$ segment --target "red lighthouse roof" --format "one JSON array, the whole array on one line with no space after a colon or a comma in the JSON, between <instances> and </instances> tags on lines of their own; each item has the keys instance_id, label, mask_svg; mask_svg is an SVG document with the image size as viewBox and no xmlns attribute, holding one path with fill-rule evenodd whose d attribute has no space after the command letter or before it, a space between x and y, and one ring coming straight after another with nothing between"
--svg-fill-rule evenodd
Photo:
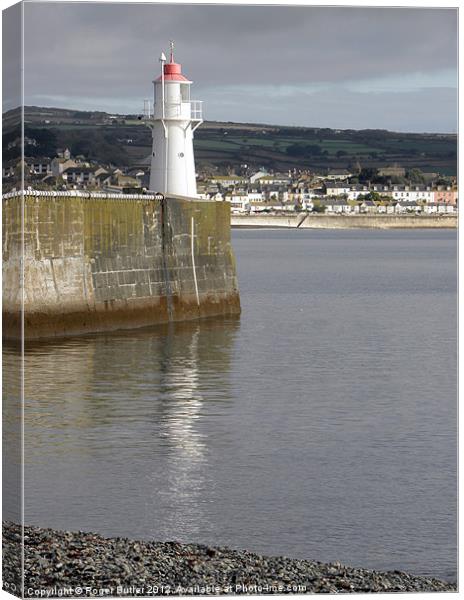
<instances>
[{"instance_id":1,"label":"red lighthouse roof","mask_svg":"<svg viewBox=\"0 0 464 600\"><path fill-rule=\"evenodd\" d=\"M165 64L164 65L164 81L171 81L186 82L191 83L181 72L181 64L174 62L173 44L171 41L170 62ZM158 82L162 80L162 76L160 76L154 81Z\"/></svg>"}]
</instances>

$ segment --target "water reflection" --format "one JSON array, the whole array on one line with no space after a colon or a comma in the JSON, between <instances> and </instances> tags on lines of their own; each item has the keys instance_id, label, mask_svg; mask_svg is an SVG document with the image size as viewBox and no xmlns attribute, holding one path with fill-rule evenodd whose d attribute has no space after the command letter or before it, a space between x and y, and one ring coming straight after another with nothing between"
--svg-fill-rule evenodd
<instances>
[{"instance_id":1,"label":"water reflection","mask_svg":"<svg viewBox=\"0 0 464 600\"><path fill-rule=\"evenodd\" d=\"M233 318L178 324L136 332L94 336L29 345L25 357L26 378L25 382L26 480L26 522L59 527L102 530L102 517L108 509L113 513L112 522L120 516L120 526L112 534L161 538L178 538L209 527L201 495L205 488L214 485L208 471L209 449L207 428L198 425L230 404L230 358L239 321Z\"/></svg>"},{"instance_id":2,"label":"water reflection","mask_svg":"<svg viewBox=\"0 0 464 600\"><path fill-rule=\"evenodd\" d=\"M152 484L151 504L156 504L158 497L167 504L172 506L172 510L166 512L163 525L166 532L175 530L176 526L180 526L183 531L190 525L195 533L206 518L201 501L201 492L205 484L206 463L208 459L206 435L196 429L196 422L201 416L201 412L204 401L200 386L199 355L199 328L196 328L180 354L176 347L176 337L172 334L168 335L162 353L160 369L161 374L160 389L164 401L163 406L165 427L160 433L160 437L171 449L168 455L167 465L164 481L160 482L156 468L151 476Z\"/></svg>"},{"instance_id":3,"label":"water reflection","mask_svg":"<svg viewBox=\"0 0 464 600\"><path fill-rule=\"evenodd\" d=\"M161 433L161 437L176 448L179 456L185 458L195 460L201 459L204 455L204 437L194 430L195 420L199 417L199 413L203 403L203 399L199 387L199 371L198 356L199 328L192 332L191 339L180 356L175 347L175 337L172 332L167 336L166 344L163 348L160 368L161 376L160 388L162 396L171 400L165 403L166 416L166 429Z\"/></svg>"}]
</instances>

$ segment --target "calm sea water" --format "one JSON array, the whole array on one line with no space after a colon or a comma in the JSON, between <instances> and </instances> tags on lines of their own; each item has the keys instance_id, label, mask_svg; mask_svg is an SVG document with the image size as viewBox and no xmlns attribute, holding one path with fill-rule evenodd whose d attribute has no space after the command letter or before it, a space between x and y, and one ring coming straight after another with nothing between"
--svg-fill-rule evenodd
<instances>
[{"instance_id":1,"label":"calm sea water","mask_svg":"<svg viewBox=\"0 0 464 600\"><path fill-rule=\"evenodd\" d=\"M104 535L206 543L382 569L398 569L455 580L456 576L456 233L449 231L302 231L242 230L233 232L243 311L240 319L214 320L134 332L92 336L30 346L26 358L26 523L43 526L99 531Z\"/></svg>"}]
</instances>

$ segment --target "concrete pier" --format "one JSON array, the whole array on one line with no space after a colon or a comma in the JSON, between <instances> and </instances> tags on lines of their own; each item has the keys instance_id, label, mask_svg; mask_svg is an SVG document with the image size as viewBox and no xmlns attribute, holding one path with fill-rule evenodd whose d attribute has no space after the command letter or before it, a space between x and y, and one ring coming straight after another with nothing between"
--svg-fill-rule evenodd
<instances>
[{"instance_id":1,"label":"concrete pier","mask_svg":"<svg viewBox=\"0 0 464 600\"><path fill-rule=\"evenodd\" d=\"M274 215L268 214L232 215L231 221L232 227L256 227L279 228L290 228L347 229L355 229L359 228L378 229L430 228L457 228L458 218L456 214L430 215L389 215L367 214L339 215L311 214L298 213L300 214Z\"/></svg>"},{"instance_id":2,"label":"concrete pier","mask_svg":"<svg viewBox=\"0 0 464 600\"><path fill-rule=\"evenodd\" d=\"M230 208L228 204L177 197L158 199L152 196L104 194L79 192L29 192L25 195L8 193L3 199L3 331L6 338L19 339L21 335L21 314L24 310L24 337L28 339L149 326L158 323L240 313L240 304L234 257L230 239Z\"/></svg>"}]
</instances>

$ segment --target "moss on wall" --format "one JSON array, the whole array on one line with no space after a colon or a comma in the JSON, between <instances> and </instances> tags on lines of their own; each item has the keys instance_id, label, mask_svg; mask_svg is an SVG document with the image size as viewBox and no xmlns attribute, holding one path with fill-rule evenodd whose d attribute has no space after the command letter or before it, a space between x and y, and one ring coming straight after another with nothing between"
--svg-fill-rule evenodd
<instances>
[{"instance_id":1,"label":"moss on wall","mask_svg":"<svg viewBox=\"0 0 464 600\"><path fill-rule=\"evenodd\" d=\"M123 328L139 327L167 321L240 313L240 306L234 257L230 241L230 213L228 204L171 198L162 200L72 196L31 196L24 197L24 314L26 339ZM5 285L3 291L4 330L7 337L17 337L20 301L21 251L21 196L4 199L4 235L3 264Z\"/></svg>"}]
</instances>

